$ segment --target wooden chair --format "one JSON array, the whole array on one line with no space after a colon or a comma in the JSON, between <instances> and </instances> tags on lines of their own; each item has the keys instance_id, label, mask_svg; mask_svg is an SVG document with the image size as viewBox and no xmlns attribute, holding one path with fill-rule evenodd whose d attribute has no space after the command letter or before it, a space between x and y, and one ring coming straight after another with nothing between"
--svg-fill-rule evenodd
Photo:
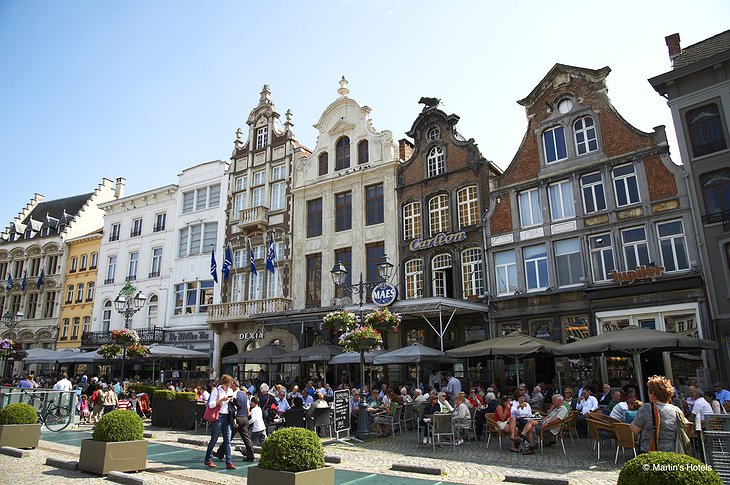
<instances>
[{"instance_id":1,"label":"wooden chair","mask_svg":"<svg viewBox=\"0 0 730 485\"><path fill-rule=\"evenodd\" d=\"M575 447L575 442L573 439L573 434L575 434L575 439L578 440L580 439L578 435L576 426L577 422L577 418L580 412L575 410L571 410L568 421L561 432L566 432L568 433L572 443Z\"/></svg>"},{"instance_id":2,"label":"wooden chair","mask_svg":"<svg viewBox=\"0 0 730 485\"><path fill-rule=\"evenodd\" d=\"M613 429L611 424L588 417L586 419L586 423L588 427L589 435L593 441L593 448L597 450L597 457L600 461L600 454L601 446L602 442L607 438L601 435L600 430L608 431L614 433Z\"/></svg>"},{"instance_id":3,"label":"wooden chair","mask_svg":"<svg viewBox=\"0 0 730 485\"><path fill-rule=\"evenodd\" d=\"M564 455L568 456L567 455L564 444L562 428L567 425L572 418L571 416L568 416L562 420L557 420L549 423L541 427L538 437L539 442L540 446L541 454L544 455L544 437L546 433L552 433L551 429L558 429L557 434L554 435L555 439L559 441L562 447Z\"/></svg>"},{"instance_id":4,"label":"wooden chair","mask_svg":"<svg viewBox=\"0 0 730 485\"><path fill-rule=\"evenodd\" d=\"M633 452L635 457L637 456L635 446L635 436L630 428L630 424L626 423L612 423L612 427L616 437L616 446L615 465L617 462L619 449L622 449L625 458L625 449L630 448Z\"/></svg>"},{"instance_id":5,"label":"wooden chair","mask_svg":"<svg viewBox=\"0 0 730 485\"><path fill-rule=\"evenodd\" d=\"M499 442L500 452L502 448L502 437L506 437L509 435L507 433L500 429L497 423L494 418L495 413L486 413L485 417L488 436L487 443L487 449L489 446L492 434L497 434Z\"/></svg>"},{"instance_id":6,"label":"wooden chair","mask_svg":"<svg viewBox=\"0 0 730 485\"><path fill-rule=\"evenodd\" d=\"M456 442L453 424L453 414L437 413L433 415L432 420L433 429L432 436L433 451L435 452L435 448L437 439L440 445L442 435L450 438L452 447L455 451Z\"/></svg>"}]
</instances>

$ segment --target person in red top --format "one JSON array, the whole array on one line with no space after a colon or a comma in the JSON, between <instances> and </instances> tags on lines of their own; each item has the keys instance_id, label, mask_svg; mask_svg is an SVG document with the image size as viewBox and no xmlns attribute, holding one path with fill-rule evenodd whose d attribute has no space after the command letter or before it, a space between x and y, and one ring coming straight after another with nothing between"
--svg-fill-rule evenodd
<instances>
[{"instance_id":1,"label":"person in red top","mask_svg":"<svg viewBox=\"0 0 730 485\"><path fill-rule=\"evenodd\" d=\"M117 405L117 409L122 410L130 410L132 409L129 401L128 401L126 393L122 392L119 396Z\"/></svg>"},{"instance_id":2,"label":"person in red top","mask_svg":"<svg viewBox=\"0 0 730 485\"><path fill-rule=\"evenodd\" d=\"M484 407L484 402L482 398L476 393L476 389L470 389L470 391L469 395L467 399L471 406L477 409L482 409L480 408Z\"/></svg>"}]
</instances>

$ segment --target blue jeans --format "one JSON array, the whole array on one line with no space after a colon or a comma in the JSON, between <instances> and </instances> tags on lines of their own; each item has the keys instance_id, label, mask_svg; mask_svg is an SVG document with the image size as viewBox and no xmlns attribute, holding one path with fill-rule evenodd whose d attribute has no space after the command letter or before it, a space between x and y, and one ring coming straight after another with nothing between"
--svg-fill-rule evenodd
<instances>
[{"instance_id":1,"label":"blue jeans","mask_svg":"<svg viewBox=\"0 0 730 485\"><path fill-rule=\"evenodd\" d=\"M217 442L219 436L222 431L223 437L223 445L225 448L225 457L227 463L231 463L232 458L231 453L231 448L230 444L231 440L231 422L229 414L220 414L218 420L211 424L211 437L206 452L205 461L211 460L213 451Z\"/></svg>"}]
</instances>

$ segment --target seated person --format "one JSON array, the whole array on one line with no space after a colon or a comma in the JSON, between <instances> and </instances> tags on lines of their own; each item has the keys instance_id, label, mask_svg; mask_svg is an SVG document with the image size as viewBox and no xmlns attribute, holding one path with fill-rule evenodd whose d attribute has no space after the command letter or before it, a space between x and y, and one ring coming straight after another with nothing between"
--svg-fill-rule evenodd
<instances>
[{"instance_id":1,"label":"seated person","mask_svg":"<svg viewBox=\"0 0 730 485\"><path fill-rule=\"evenodd\" d=\"M447 393L443 392L438 393L437 412L444 413L449 413L453 412L454 408L446 399L446 394Z\"/></svg>"},{"instance_id":2,"label":"seated person","mask_svg":"<svg viewBox=\"0 0 730 485\"><path fill-rule=\"evenodd\" d=\"M613 395L610 384L603 384L603 392L597 397L599 405L602 409L608 406L612 399Z\"/></svg>"},{"instance_id":3,"label":"seated person","mask_svg":"<svg viewBox=\"0 0 730 485\"><path fill-rule=\"evenodd\" d=\"M428 435L429 431L428 423L424 420L431 418L438 408L437 401L437 397L430 393L427 399L422 406L422 412L421 417L419 420L419 428L423 430L423 444L428 444L432 438Z\"/></svg>"},{"instance_id":4,"label":"seated person","mask_svg":"<svg viewBox=\"0 0 730 485\"><path fill-rule=\"evenodd\" d=\"M641 408L643 404L641 400L637 400L632 403L628 405L629 408L625 413L623 422L631 424L635 418L639 409Z\"/></svg>"},{"instance_id":5,"label":"seated person","mask_svg":"<svg viewBox=\"0 0 730 485\"><path fill-rule=\"evenodd\" d=\"M313 405L314 401L313 396L305 392L302 396L303 406L306 409L308 409Z\"/></svg>"},{"instance_id":6,"label":"seated person","mask_svg":"<svg viewBox=\"0 0 730 485\"><path fill-rule=\"evenodd\" d=\"M540 433L542 427L552 422L565 419L570 413L563 404L563 396L559 394L552 395L552 405L550 413L540 421L529 419L522 432L528 439L530 447L522 454L534 454L534 441L535 433ZM544 438L546 447L556 443L556 437L561 427L555 427Z\"/></svg>"},{"instance_id":7,"label":"seated person","mask_svg":"<svg viewBox=\"0 0 730 485\"><path fill-rule=\"evenodd\" d=\"M510 431L509 423L511 418L511 399L507 396L502 396L499 403L495 409L494 420L501 431L503 431L508 434Z\"/></svg>"},{"instance_id":8,"label":"seated person","mask_svg":"<svg viewBox=\"0 0 730 485\"><path fill-rule=\"evenodd\" d=\"M453 421L454 428L461 429L467 429L471 428L471 415L469 409L466 404L466 399L463 392L457 395L455 399L455 408L453 412L454 416ZM455 445L460 445L464 443L463 439L459 438Z\"/></svg>"},{"instance_id":9,"label":"seated person","mask_svg":"<svg viewBox=\"0 0 730 485\"><path fill-rule=\"evenodd\" d=\"M511 416L510 421L510 426L511 434L510 438L512 442L510 449L514 452L518 452L517 445L519 443L523 440L522 431L526 425L532 413L530 406L526 401L525 396L522 392L518 392L517 400L513 402L510 412Z\"/></svg>"},{"instance_id":10,"label":"seated person","mask_svg":"<svg viewBox=\"0 0 730 485\"><path fill-rule=\"evenodd\" d=\"M532 409L537 410L541 410L542 408L544 397L542 393L540 386L536 386L533 388L533 392L529 399L529 403Z\"/></svg>"},{"instance_id":11,"label":"seated person","mask_svg":"<svg viewBox=\"0 0 730 485\"><path fill-rule=\"evenodd\" d=\"M604 409L604 413L610 416L610 415L614 408L618 403L622 402L621 396L621 392L619 391L613 391L611 401L608 403Z\"/></svg>"}]
</instances>

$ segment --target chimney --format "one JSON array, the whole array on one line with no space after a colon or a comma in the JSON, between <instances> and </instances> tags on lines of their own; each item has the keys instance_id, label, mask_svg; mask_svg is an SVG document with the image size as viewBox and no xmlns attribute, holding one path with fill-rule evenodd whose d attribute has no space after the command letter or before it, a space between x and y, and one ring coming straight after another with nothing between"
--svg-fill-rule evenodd
<instances>
[{"instance_id":1,"label":"chimney","mask_svg":"<svg viewBox=\"0 0 730 485\"><path fill-rule=\"evenodd\" d=\"M115 198L119 199L120 198L124 197L125 178L119 177L116 179L115 192Z\"/></svg>"},{"instance_id":2,"label":"chimney","mask_svg":"<svg viewBox=\"0 0 730 485\"><path fill-rule=\"evenodd\" d=\"M681 54L680 35L676 33L665 37L665 41L667 46L670 60L673 64L674 60L677 56Z\"/></svg>"},{"instance_id":3,"label":"chimney","mask_svg":"<svg viewBox=\"0 0 730 485\"><path fill-rule=\"evenodd\" d=\"M411 142L406 139L400 139L399 142L399 158L404 161L410 159L413 154L414 150L414 146Z\"/></svg>"}]
</instances>

